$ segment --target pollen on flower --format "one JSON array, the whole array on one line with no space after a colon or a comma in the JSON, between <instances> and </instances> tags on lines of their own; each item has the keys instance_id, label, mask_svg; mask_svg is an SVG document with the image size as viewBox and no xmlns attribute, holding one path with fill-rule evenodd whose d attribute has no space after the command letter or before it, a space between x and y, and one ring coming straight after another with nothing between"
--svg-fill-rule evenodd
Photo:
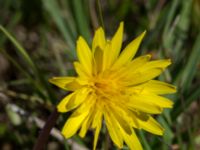
<instances>
[{"instance_id":1,"label":"pollen on flower","mask_svg":"<svg viewBox=\"0 0 200 150\"><path fill-rule=\"evenodd\" d=\"M95 33L91 49L83 38L81 36L77 42L77 51L78 61L74 63L74 66L78 76L72 77L56 77L51 79L50 82L66 90L72 91L72 93L66 96L57 106L58 111L64 113L72 110L74 111L65 124L62 130L63 135L67 138L71 137L79 131L79 136L84 137L89 129L95 129L93 149L96 149L98 138L102 124L103 118L110 136L113 142L117 147L122 148L125 142L131 150L141 150L142 147L135 133L134 129L143 129L157 135L163 135L164 130L161 126L152 116L154 114L161 114L164 108L172 108L173 102L162 95L176 92L176 87L161 81L154 80L154 78L160 75L171 62L167 59L150 61L150 55L141 56L133 59L146 32L144 32L135 39L121 51L123 35L123 21L119 27L113 38L109 42L105 37L104 30L100 27Z\"/></svg>"},{"instance_id":2,"label":"pollen on flower","mask_svg":"<svg viewBox=\"0 0 200 150\"><path fill-rule=\"evenodd\" d=\"M109 98L111 96L118 95L122 89L121 88L118 84L117 86L117 82L116 84L117 81L112 80L107 77L102 78L96 77L93 82L93 84L91 88L93 89L96 95L106 97L104 98Z\"/></svg>"}]
</instances>

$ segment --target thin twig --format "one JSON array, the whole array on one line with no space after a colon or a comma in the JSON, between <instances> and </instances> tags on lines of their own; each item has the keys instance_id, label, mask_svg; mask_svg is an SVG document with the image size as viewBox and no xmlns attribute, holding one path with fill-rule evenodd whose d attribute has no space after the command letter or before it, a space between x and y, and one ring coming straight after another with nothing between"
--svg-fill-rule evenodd
<instances>
[{"instance_id":1,"label":"thin twig","mask_svg":"<svg viewBox=\"0 0 200 150\"><path fill-rule=\"evenodd\" d=\"M48 140L48 138L50 134L51 129L52 129L56 122L58 118L59 114L56 108L51 114L46 122L45 126L44 127L40 133L35 145L33 149L34 150L44 150L45 148L45 146Z\"/></svg>"},{"instance_id":2,"label":"thin twig","mask_svg":"<svg viewBox=\"0 0 200 150\"><path fill-rule=\"evenodd\" d=\"M45 125L45 121L44 121L36 116L33 116L28 112L22 108L16 105L17 104L10 103L8 104L4 102L5 105L9 105L9 106L11 110L12 111L18 114L22 117L29 117L26 119L30 122L28 123L35 123L38 128L43 129ZM51 135L52 136L62 143L66 142L64 138L58 129L54 127L54 129L53 127L50 133ZM87 148L82 145L81 145L72 139L69 139L66 141L67 143L68 144L75 148L73 149L84 150L88 150ZM4 94L0 92L0 97L6 99L7 99L6 95L4 95Z\"/></svg>"}]
</instances>

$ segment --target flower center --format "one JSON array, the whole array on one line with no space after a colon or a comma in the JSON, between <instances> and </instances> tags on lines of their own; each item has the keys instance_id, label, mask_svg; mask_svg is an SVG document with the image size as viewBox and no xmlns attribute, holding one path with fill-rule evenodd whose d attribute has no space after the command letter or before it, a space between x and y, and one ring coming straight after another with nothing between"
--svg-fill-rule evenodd
<instances>
[{"instance_id":1,"label":"flower center","mask_svg":"<svg viewBox=\"0 0 200 150\"><path fill-rule=\"evenodd\" d=\"M109 79L103 79L95 78L94 82L93 80L93 85L92 87L97 95L100 96L108 98L112 96L112 97L120 94L121 90L121 88L117 82L113 80Z\"/></svg>"}]
</instances>

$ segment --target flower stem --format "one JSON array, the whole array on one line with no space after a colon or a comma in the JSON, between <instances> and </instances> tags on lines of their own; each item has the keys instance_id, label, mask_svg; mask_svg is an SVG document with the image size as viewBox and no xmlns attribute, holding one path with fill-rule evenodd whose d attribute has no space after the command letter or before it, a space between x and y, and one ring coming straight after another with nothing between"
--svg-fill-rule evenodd
<instances>
[{"instance_id":1,"label":"flower stem","mask_svg":"<svg viewBox=\"0 0 200 150\"><path fill-rule=\"evenodd\" d=\"M38 138L35 145L34 146L33 150L44 150L45 148L45 146L48 140L49 135L51 130L55 124L58 118L59 114L56 108L54 110L49 117L44 126L42 130L41 130Z\"/></svg>"}]
</instances>

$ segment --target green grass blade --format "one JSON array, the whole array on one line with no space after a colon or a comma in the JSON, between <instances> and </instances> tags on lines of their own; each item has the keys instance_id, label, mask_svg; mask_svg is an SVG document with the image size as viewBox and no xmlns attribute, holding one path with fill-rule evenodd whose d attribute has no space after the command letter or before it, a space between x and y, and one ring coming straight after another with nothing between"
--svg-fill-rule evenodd
<instances>
[{"instance_id":1,"label":"green grass blade","mask_svg":"<svg viewBox=\"0 0 200 150\"><path fill-rule=\"evenodd\" d=\"M33 70L34 75L36 78L35 82L34 80L33 82L37 85L38 83L40 87L41 85L41 92L43 89L43 92L44 94L45 89L48 94L45 99L47 99L51 101L51 102L55 102L55 97L54 93L51 88L47 82L48 82L42 74L42 72L38 70L37 66L35 65L30 57L26 51L12 35L2 26L0 24L0 31L2 31L8 38L13 43L17 50L20 54L25 62L26 62L28 67Z\"/></svg>"},{"instance_id":2,"label":"green grass blade","mask_svg":"<svg viewBox=\"0 0 200 150\"><path fill-rule=\"evenodd\" d=\"M63 14L62 12L63 16L63 19L67 20L65 21L67 24L68 29L69 27L70 32L72 35L72 37L77 38L78 36L78 31L77 31L75 19L72 13L71 12L71 6L69 2L69 0L61 0L60 2L60 6L63 11L62 10Z\"/></svg>"},{"instance_id":3,"label":"green grass blade","mask_svg":"<svg viewBox=\"0 0 200 150\"><path fill-rule=\"evenodd\" d=\"M183 45L186 38L186 37L189 27L191 19L191 12L192 0L188 0L186 1L182 1L182 9L180 14L180 18L177 24L176 30L178 34L176 38L177 38L177 40L173 51L174 55L175 56L179 55L181 49ZM177 61L181 59L181 57L179 57L178 56Z\"/></svg>"},{"instance_id":4,"label":"green grass blade","mask_svg":"<svg viewBox=\"0 0 200 150\"><path fill-rule=\"evenodd\" d=\"M72 3L74 13L77 26L80 33L87 41L88 42L90 42L91 41L89 27L87 18L85 12L83 8L84 8L83 5L83 1L81 0L73 0Z\"/></svg>"},{"instance_id":5,"label":"green grass blade","mask_svg":"<svg viewBox=\"0 0 200 150\"><path fill-rule=\"evenodd\" d=\"M71 32L70 34L70 30L69 30L67 25L65 24L64 20L60 11L59 5L58 5L57 1L51 0L43 0L43 3L46 9L50 14L58 27L58 28L66 41L69 46L70 51L72 56L75 58L75 36L74 38Z\"/></svg>"},{"instance_id":6,"label":"green grass blade","mask_svg":"<svg viewBox=\"0 0 200 150\"><path fill-rule=\"evenodd\" d=\"M166 22L164 29L163 36L162 34L163 42L163 46L166 48L164 49L168 49L171 50L172 44L175 38L174 35L174 28L175 30L174 26L171 26L172 23L174 18L175 18L176 13L175 13L178 6L180 2L180 0L174 0L173 2L172 0L171 6L169 8L168 14L165 15L167 15Z\"/></svg>"},{"instance_id":7,"label":"green grass blade","mask_svg":"<svg viewBox=\"0 0 200 150\"><path fill-rule=\"evenodd\" d=\"M165 130L163 137L163 141L164 139L162 146L163 146L163 150L168 150L170 145L172 144L172 142L174 135L171 129L171 128L164 118L163 118L161 115L158 119L160 123L161 123Z\"/></svg>"},{"instance_id":8,"label":"green grass blade","mask_svg":"<svg viewBox=\"0 0 200 150\"><path fill-rule=\"evenodd\" d=\"M35 88L37 93L43 98L47 97L45 96L43 88L41 86L37 81L38 80L34 80L30 74L21 66L11 57L10 56L5 50L1 49L0 48L0 52L11 62L12 62L15 67L29 80L30 84L34 84L33 85Z\"/></svg>"},{"instance_id":9,"label":"green grass blade","mask_svg":"<svg viewBox=\"0 0 200 150\"><path fill-rule=\"evenodd\" d=\"M21 13L17 12L18 13L14 14L10 22L9 23L8 25L7 23L7 29L9 29L9 30L14 28L20 20L22 15ZM4 41L5 43L6 37L1 37L0 40L0 45L3 45Z\"/></svg>"},{"instance_id":10,"label":"green grass blade","mask_svg":"<svg viewBox=\"0 0 200 150\"><path fill-rule=\"evenodd\" d=\"M24 59L29 65L30 67L34 69L35 72L37 70L35 65L29 56L26 51L16 40L4 27L0 25L0 31L2 31L15 46Z\"/></svg>"},{"instance_id":11,"label":"green grass blade","mask_svg":"<svg viewBox=\"0 0 200 150\"><path fill-rule=\"evenodd\" d=\"M143 145L145 150L151 150L151 147L147 140L143 131L141 130L139 130L139 133L138 131L142 144Z\"/></svg>"},{"instance_id":12,"label":"green grass blade","mask_svg":"<svg viewBox=\"0 0 200 150\"><path fill-rule=\"evenodd\" d=\"M180 104L182 103L179 101L177 101L176 105L175 103L175 108L177 109L173 109L173 111L171 113L172 119L174 120L187 108L183 106L188 106L186 107L190 106L190 105L193 101L198 99L200 96L200 87L196 89L190 92L191 94L185 98L184 104Z\"/></svg>"},{"instance_id":13,"label":"green grass blade","mask_svg":"<svg viewBox=\"0 0 200 150\"><path fill-rule=\"evenodd\" d=\"M199 33L194 44L194 46L192 50L192 53L190 55L186 65L184 69L183 70L182 75L180 81L180 87L182 87L182 92L184 92L187 88L188 90L194 77L197 71L198 64L200 61L200 33Z\"/></svg>"},{"instance_id":14,"label":"green grass blade","mask_svg":"<svg viewBox=\"0 0 200 150\"><path fill-rule=\"evenodd\" d=\"M174 0L174 2L173 0L170 8L168 16L167 14L166 24L164 29L163 38L164 39L167 37L165 36L169 34L168 30L169 32L170 24L171 24L175 14L177 8L179 4L180 0Z\"/></svg>"}]
</instances>

